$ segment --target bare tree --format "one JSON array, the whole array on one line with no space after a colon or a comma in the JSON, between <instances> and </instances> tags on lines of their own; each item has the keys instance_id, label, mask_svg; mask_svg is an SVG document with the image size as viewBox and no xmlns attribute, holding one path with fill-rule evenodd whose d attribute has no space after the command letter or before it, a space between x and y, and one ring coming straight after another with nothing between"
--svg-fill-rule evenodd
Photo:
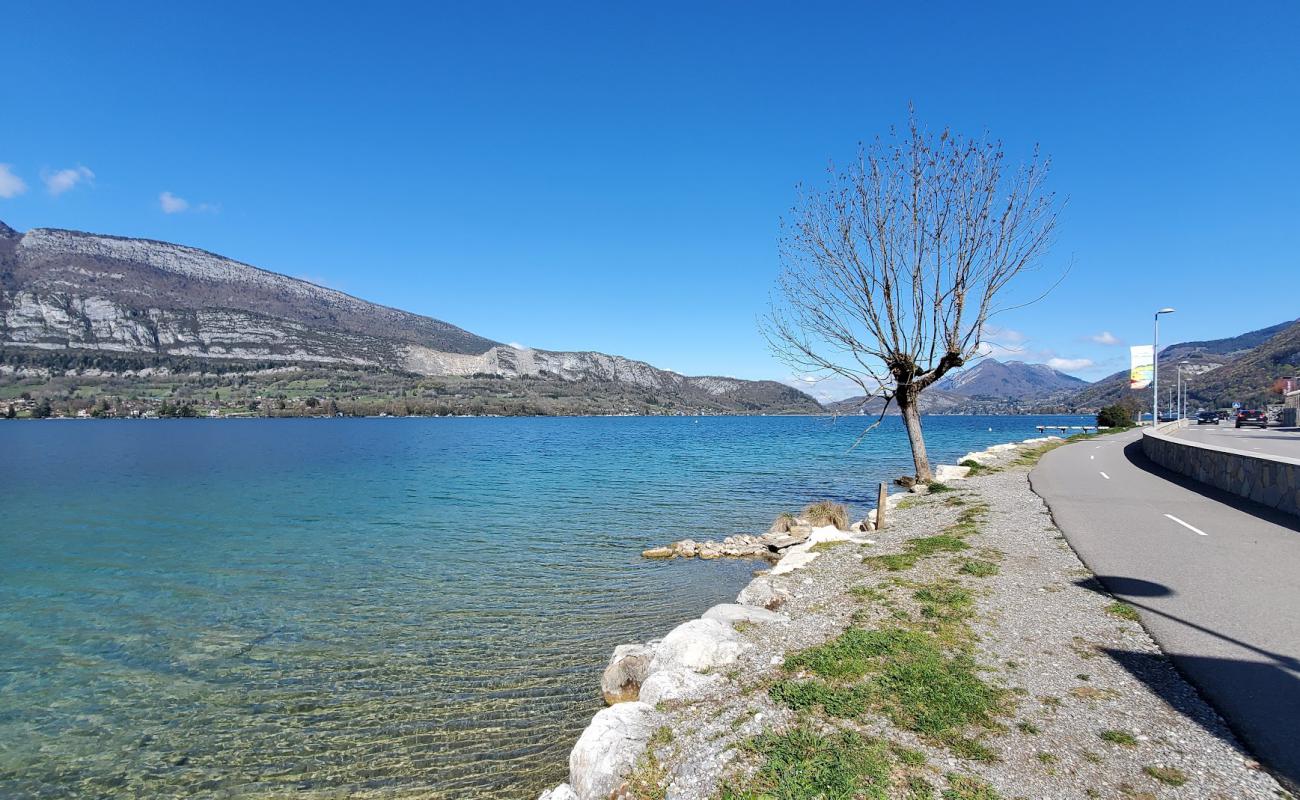
<instances>
[{"instance_id":1,"label":"bare tree","mask_svg":"<svg viewBox=\"0 0 1300 800\"><path fill-rule=\"evenodd\" d=\"M959 137L946 130L936 135L922 130L913 118L907 130L861 148L857 162L845 170L830 167L825 188L801 193L790 218L784 221L781 248L780 300L775 302L761 327L772 349L792 368L824 377L841 376L859 386L866 396L883 398L882 419L891 402L897 405L908 433L918 482L933 479L923 439L918 402L921 393L950 371L979 356L990 318L1000 310L995 300L1018 274L1034 267L1046 251L1058 215L1054 196L1043 188L1049 164L1036 153L1026 165L1007 170L1001 143Z\"/></svg>"}]
</instances>

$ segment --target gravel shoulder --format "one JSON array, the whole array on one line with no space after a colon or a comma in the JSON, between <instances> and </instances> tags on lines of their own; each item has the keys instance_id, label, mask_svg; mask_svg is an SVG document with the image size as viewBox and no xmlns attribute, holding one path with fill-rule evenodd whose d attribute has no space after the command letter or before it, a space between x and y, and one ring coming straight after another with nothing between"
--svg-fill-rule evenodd
<instances>
[{"instance_id":1,"label":"gravel shoulder","mask_svg":"<svg viewBox=\"0 0 1300 800\"><path fill-rule=\"evenodd\" d=\"M816 547L819 557L796 570L756 579L787 621L732 622L744 646L732 662L703 670L707 678L691 693L644 707L644 745L614 796L671 800L817 797L982 800L1009 798L1289 798L1242 748L1219 717L1178 674L1128 608L1107 595L1070 548L1026 478L1038 450L1024 446L991 454L980 474L948 483L949 490L907 498L889 517L886 529ZM571 797L567 786L550 797Z\"/></svg>"}]
</instances>

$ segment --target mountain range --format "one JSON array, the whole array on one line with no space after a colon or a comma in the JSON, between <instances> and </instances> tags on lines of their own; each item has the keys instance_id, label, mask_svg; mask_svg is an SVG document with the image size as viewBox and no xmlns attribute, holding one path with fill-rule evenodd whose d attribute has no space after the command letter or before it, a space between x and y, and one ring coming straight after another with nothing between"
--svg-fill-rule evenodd
<instances>
[{"instance_id":1,"label":"mountain range","mask_svg":"<svg viewBox=\"0 0 1300 800\"><path fill-rule=\"evenodd\" d=\"M749 381L717 376L689 377L623 357L595 352L559 352L509 346L443 321L364 301L350 295L189 247L164 242L54 229L34 229L22 234L0 222L0 344L10 365L58 373L65 364L85 366L88 355L112 358L98 362L112 372L188 370L263 371L277 367L411 376L412 389L419 379L494 379L505 383L495 389L509 393L511 380L527 397L555 394L536 385L586 383L587 395L609 386L607 407L587 402L582 411L622 412L814 412L820 409L815 399L776 381Z\"/></svg>"},{"instance_id":2,"label":"mountain range","mask_svg":"<svg viewBox=\"0 0 1300 800\"><path fill-rule=\"evenodd\" d=\"M162 402L257 413L435 413L516 414L879 413L881 400L861 397L820 405L814 399L784 383L715 376L690 377L624 357L596 352L547 351L503 344L444 321L364 301L347 294L179 244L57 229L33 229L23 234L0 222L0 398L51 396L73 411L106 396L138 413ZM1146 393L1129 390L1127 369L1092 384L1044 365L988 358L948 375L922 395L922 411L933 414L1090 412L1114 402L1146 403ZM1273 379L1300 371L1300 323L1292 320L1224 339L1169 344L1160 352L1162 386L1172 386L1179 364L1190 378L1192 404L1209 407L1268 402Z\"/></svg>"}]
</instances>

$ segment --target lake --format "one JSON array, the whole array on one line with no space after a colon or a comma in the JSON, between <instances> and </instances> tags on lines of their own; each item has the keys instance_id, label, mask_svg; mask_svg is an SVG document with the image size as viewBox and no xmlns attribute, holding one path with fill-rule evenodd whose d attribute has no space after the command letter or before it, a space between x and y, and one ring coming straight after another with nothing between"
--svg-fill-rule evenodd
<instances>
[{"instance_id":1,"label":"lake","mask_svg":"<svg viewBox=\"0 0 1300 800\"><path fill-rule=\"evenodd\" d=\"M850 450L869 419L816 417L708 417L697 418L525 418L44 421L0 423L0 794L6 797L463 797L524 798L566 778L568 749L600 703L599 674L615 644L657 637L715 603L732 600L760 562L643 559L640 550L686 537L703 539L764 530L776 514L824 497L851 505L857 518L874 503L877 482L912 471L902 425L893 417ZM1092 422L1084 417L927 417L924 422L934 464L995 443L1037 436L1034 425Z\"/></svg>"}]
</instances>

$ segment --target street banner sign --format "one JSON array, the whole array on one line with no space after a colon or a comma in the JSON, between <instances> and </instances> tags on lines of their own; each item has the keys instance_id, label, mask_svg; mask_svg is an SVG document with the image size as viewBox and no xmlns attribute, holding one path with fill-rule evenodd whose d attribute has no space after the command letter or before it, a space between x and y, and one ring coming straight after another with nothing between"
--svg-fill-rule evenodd
<instances>
[{"instance_id":1,"label":"street banner sign","mask_svg":"<svg viewBox=\"0 0 1300 800\"><path fill-rule=\"evenodd\" d=\"M1153 345L1139 345L1130 347L1131 360L1130 379L1130 388L1136 390L1150 387L1153 377L1154 350Z\"/></svg>"}]
</instances>

